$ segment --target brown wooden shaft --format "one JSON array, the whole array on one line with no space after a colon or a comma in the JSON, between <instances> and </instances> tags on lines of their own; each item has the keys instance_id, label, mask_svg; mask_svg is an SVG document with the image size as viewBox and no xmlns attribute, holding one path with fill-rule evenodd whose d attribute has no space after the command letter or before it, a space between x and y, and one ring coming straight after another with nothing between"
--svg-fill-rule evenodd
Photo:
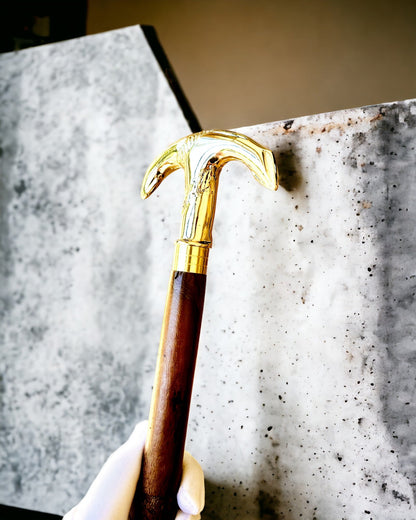
<instances>
[{"instance_id":1,"label":"brown wooden shaft","mask_svg":"<svg viewBox=\"0 0 416 520\"><path fill-rule=\"evenodd\" d=\"M180 483L187 426L203 308L206 280L207 275L174 271L171 276L164 317L149 422L149 430L143 459L142 470L129 518L139 520L174 520L177 510L176 494Z\"/></svg>"}]
</instances>

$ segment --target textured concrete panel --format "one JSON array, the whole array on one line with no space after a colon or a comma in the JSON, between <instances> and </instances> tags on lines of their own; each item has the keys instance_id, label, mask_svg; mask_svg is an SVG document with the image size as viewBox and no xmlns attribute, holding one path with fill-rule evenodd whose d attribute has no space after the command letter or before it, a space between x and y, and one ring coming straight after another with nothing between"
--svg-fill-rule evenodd
<instances>
[{"instance_id":1,"label":"textured concrete panel","mask_svg":"<svg viewBox=\"0 0 416 520\"><path fill-rule=\"evenodd\" d=\"M222 175L208 293L194 408L190 448L203 462L208 480L207 518L317 518L321 519L416 518L414 491L416 480L415 335L416 175L416 102L411 101L313 116L240 129L273 150L282 174L282 185L276 194L265 192L242 166L235 164Z\"/></svg>"},{"instance_id":2,"label":"textured concrete panel","mask_svg":"<svg viewBox=\"0 0 416 520\"><path fill-rule=\"evenodd\" d=\"M0 502L61 514L78 500L109 453L126 438L136 421L147 416L150 391L140 393L143 385L151 386L156 340L151 334L153 326L159 329L163 303L154 319L151 284L154 268L148 253L154 214L147 211L154 206L141 203L139 192L143 172L158 151L190 130L139 26L103 34L0 56L1 182L1 259L0 263L1 323L1 397Z\"/></svg>"}]
</instances>

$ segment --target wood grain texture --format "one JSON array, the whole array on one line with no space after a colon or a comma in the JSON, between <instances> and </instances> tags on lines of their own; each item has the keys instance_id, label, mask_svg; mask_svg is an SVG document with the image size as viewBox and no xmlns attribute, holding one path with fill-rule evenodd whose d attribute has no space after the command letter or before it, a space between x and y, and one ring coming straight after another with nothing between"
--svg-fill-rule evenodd
<instances>
[{"instance_id":1,"label":"wood grain texture","mask_svg":"<svg viewBox=\"0 0 416 520\"><path fill-rule=\"evenodd\" d=\"M206 276L202 274L189 273L174 271L171 276L165 311L149 420L149 430L143 459L142 472L133 502L130 519L151 520L174 520L177 510L176 496L181 478L183 457L189 411L202 316L206 281Z\"/></svg>"}]
</instances>

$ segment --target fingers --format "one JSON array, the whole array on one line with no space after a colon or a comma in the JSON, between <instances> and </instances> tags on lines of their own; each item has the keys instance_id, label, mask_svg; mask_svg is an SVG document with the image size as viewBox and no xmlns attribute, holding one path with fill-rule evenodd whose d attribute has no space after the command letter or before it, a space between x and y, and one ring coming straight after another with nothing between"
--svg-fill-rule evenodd
<instances>
[{"instance_id":1,"label":"fingers","mask_svg":"<svg viewBox=\"0 0 416 520\"><path fill-rule=\"evenodd\" d=\"M97 518L101 520L117 520L128 517L129 510L132 502L140 472L143 451L147 429L147 421L138 424L128 440L108 458L104 465L85 496L75 508L75 514L71 510L68 515L73 514L64 520L89 520Z\"/></svg>"},{"instance_id":2,"label":"fingers","mask_svg":"<svg viewBox=\"0 0 416 520\"><path fill-rule=\"evenodd\" d=\"M176 517L176 520L183 520L196 519L200 518L199 513L203 510L205 501L204 474L201 467L197 461L186 451L184 455L182 480L180 486L177 496L177 501L183 515Z\"/></svg>"},{"instance_id":3,"label":"fingers","mask_svg":"<svg viewBox=\"0 0 416 520\"><path fill-rule=\"evenodd\" d=\"M138 424L129 439L109 457L81 502L65 515L64 520L114 520L127 519L140 473L143 451L147 430L147 421ZM183 472L180 487L177 495L177 499L180 510L176 516L176 520L199 520L205 501L204 476L201 468L197 461L186 451L183 462Z\"/></svg>"},{"instance_id":4,"label":"fingers","mask_svg":"<svg viewBox=\"0 0 416 520\"><path fill-rule=\"evenodd\" d=\"M180 510L175 518L175 520L199 520L201 519L201 515L200 514L196 515L191 515L187 514Z\"/></svg>"},{"instance_id":5,"label":"fingers","mask_svg":"<svg viewBox=\"0 0 416 520\"><path fill-rule=\"evenodd\" d=\"M76 506L66 513L62 519L63 520L76 520Z\"/></svg>"}]
</instances>

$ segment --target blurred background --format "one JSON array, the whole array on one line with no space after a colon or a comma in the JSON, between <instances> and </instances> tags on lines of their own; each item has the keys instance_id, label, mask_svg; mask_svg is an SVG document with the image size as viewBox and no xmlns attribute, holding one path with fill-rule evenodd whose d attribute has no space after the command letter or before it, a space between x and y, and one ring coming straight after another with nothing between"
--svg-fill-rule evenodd
<instances>
[{"instance_id":1,"label":"blurred background","mask_svg":"<svg viewBox=\"0 0 416 520\"><path fill-rule=\"evenodd\" d=\"M181 85L203 128L234 128L304 115L416 97L416 2L412 0L347 0L186 0L17 0L2 9L1 26L1 51L8 51L138 24L153 26Z\"/></svg>"}]
</instances>

